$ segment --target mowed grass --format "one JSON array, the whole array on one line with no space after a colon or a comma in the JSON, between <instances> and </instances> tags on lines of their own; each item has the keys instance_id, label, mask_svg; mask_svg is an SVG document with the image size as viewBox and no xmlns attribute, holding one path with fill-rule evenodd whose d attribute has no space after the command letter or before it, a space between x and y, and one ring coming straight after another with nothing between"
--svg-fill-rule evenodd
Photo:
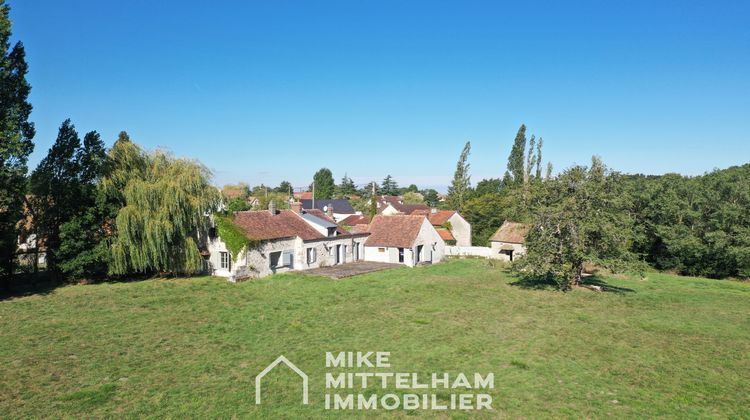
<instances>
[{"instance_id":1,"label":"mowed grass","mask_svg":"<svg viewBox=\"0 0 750 420\"><path fill-rule=\"evenodd\" d=\"M510 273L479 260L458 260L430 267L397 269L341 280L295 275L281 275L236 285L212 277L64 287L47 294L0 301L0 417L236 417L297 418L366 416L503 417L750 417L750 284L652 274L646 279L604 279L608 284L632 291L600 293L580 289L567 293L518 287ZM391 372L495 373L492 412L403 411L335 412L323 408L325 351L391 351ZM300 381L287 369L274 370L264 381L263 405L254 405L254 376L282 353L310 376L310 406L300 405Z\"/></svg>"}]
</instances>

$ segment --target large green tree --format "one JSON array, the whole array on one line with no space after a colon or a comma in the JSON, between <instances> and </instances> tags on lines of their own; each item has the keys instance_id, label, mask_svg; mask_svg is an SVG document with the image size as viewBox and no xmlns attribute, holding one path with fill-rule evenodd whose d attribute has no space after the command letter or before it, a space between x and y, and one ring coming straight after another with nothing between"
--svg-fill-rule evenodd
<instances>
[{"instance_id":1,"label":"large green tree","mask_svg":"<svg viewBox=\"0 0 750 420\"><path fill-rule=\"evenodd\" d=\"M219 192L210 184L211 174L206 167L193 160L175 158L162 152L146 153L130 141L117 141L109 153L110 167L101 184L105 195L111 200L122 204L117 214L114 234L111 239L109 272L113 274L146 273L187 274L199 272L203 266L198 247L200 238L206 234L208 226L207 214L216 210L220 197Z\"/></svg>"},{"instance_id":2,"label":"large green tree","mask_svg":"<svg viewBox=\"0 0 750 420\"><path fill-rule=\"evenodd\" d=\"M450 208L455 210L461 212L471 189L468 158L471 150L471 143L467 141L464 147L457 162L452 182L448 189L447 201Z\"/></svg>"},{"instance_id":3,"label":"large green tree","mask_svg":"<svg viewBox=\"0 0 750 420\"><path fill-rule=\"evenodd\" d=\"M48 268L53 271L57 271L57 255L60 245L60 226L79 214L83 207L84 194L90 191L84 191L83 183L81 142L79 136L70 120L66 120L60 127L55 142L49 150L47 155L39 164L30 176L30 188L33 195L32 206L34 210L34 229L39 236L44 239L46 246L46 256ZM86 177L96 177L92 173ZM98 137L95 132L91 136ZM93 183L93 179L86 180Z\"/></svg>"},{"instance_id":4,"label":"large green tree","mask_svg":"<svg viewBox=\"0 0 750 420\"><path fill-rule=\"evenodd\" d=\"M97 182L104 173L107 165L106 149L98 133L90 132L84 136L83 145L76 151L76 160L78 167L78 188L80 192L76 209L72 209L71 214L66 221L61 224L59 230L60 244L56 254L60 270L67 279L100 278L105 276L107 271L107 248L104 240L109 232L108 228L114 216L116 209L111 203L107 202L104 196L97 187Z\"/></svg>"},{"instance_id":5,"label":"large green tree","mask_svg":"<svg viewBox=\"0 0 750 420\"><path fill-rule=\"evenodd\" d=\"M351 178L346 174L345 174L342 179L340 184L336 187L336 196L343 198L348 198L352 196L357 194L356 186Z\"/></svg>"},{"instance_id":6,"label":"large green tree","mask_svg":"<svg viewBox=\"0 0 750 420\"><path fill-rule=\"evenodd\" d=\"M14 226L22 218L22 209L26 185L25 178L27 171L27 159L33 148L32 140L35 134L34 124L29 121L32 107L28 100L31 87L25 78L28 71L23 44L19 41L11 49L10 45L11 31L11 22L9 18L10 7L5 4L4 0L0 0L0 81L0 154L0 226L0 278L6 278L12 275L17 233Z\"/></svg>"},{"instance_id":7,"label":"large green tree","mask_svg":"<svg viewBox=\"0 0 750 420\"><path fill-rule=\"evenodd\" d=\"M327 168L322 168L314 174L313 181L313 185L310 186L314 191L314 198L319 199L332 199L335 192L335 183L332 172Z\"/></svg>"},{"instance_id":8,"label":"large green tree","mask_svg":"<svg viewBox=\"0 0 750 420\"><path fill-rule=\"evenodd\" d=\"M631 250L633 221L627 210L627 203L624 197L620 174L609 171L598 157L593 157L591 167L576 166L565 171L554 180L546 183L543 201L534 214L532 226L526 238L527 254L516 261L515 268L525 277L555 281L561 289L566 290L580 283L585 263L589 263L614 271L619 271L635 265L637 260Z\"/></svg>"},{"instance_id":9,"label":"large green tree","mask_svg":"<svg viewBox=\"0 0 750 420\"><path fill-rule=\"evenodd\" d=\"M387 175L381 183L380 192L383 195L390 195L392 196L399 195L400 191L397 183L391 175Z\"/></svg>"}]
</instances>

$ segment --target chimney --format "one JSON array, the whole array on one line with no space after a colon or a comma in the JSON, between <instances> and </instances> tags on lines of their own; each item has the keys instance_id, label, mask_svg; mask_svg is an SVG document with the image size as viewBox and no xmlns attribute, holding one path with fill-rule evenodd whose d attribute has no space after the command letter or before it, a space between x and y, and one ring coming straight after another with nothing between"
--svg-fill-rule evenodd
<instances>
[{"instance_id":1,"label":"chimney","mask_svg":"<svg viewBox=\"0 0 750 420\"><path fill-rule=\"evenodd\" d=\"M333 218L333 205L334 204L330 203L329 204L327 207L327 213L328 217Z\"/></svg>"},{"instance_id":2,"label":"chimney","mask_svg":"<svg viewBox=\"0 0 750 420\"><path fill-rule=\"evenodd\" d=\"M302 212L302 206L301 202L297 201L293 202L292 202L290 206L292 211L298 214L301 214Z\"/></svg>"},{"instance_id":3,"label":"chimney","mask_svg":"<svg viewBox=\"0 0 750 420\"><path fill-rule=\"evenodd\" d=\"M431 211L432 214L436 214L437 213L437 209L436 208L432 208Z\"/></svg>"},{"instance_id":4,"label":"chimney","mask_svg":"<svg viewBox=\"0 0 750 420\"><path fill-rule=\"evenodd\" d=\"M270 200L268 205L268 209L271 215L276 215L276 209L275 202L272 200Z\"/></svg>"}]
</instances>

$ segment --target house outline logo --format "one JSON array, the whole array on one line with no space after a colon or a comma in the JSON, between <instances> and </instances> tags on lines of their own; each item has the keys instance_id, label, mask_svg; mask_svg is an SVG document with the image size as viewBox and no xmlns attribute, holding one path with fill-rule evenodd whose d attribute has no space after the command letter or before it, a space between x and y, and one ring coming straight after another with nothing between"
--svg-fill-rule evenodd
<instances>
[{"instance_id":1,"label":"house outline logo","mask_svg":"<svg viewBox=\"0 0 750 420\"><path fill-rule=\"evenodd\" d=\"M291 362L284 356L282 354L255 377L255 401L256 405L261 404L261 382L264 376L281 363L283 363L290 368L302 378L303 382L303 391L302 402L304 405L308 405L308 376Z\"/></svg>"}]
</instances>

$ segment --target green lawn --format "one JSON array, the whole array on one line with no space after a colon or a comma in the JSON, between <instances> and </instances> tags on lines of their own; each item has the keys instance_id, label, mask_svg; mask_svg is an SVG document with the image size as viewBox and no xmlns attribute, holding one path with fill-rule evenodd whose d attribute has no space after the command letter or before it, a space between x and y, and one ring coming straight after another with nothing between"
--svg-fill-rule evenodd
<instances>
[{"instance_id":1,"label":"green lawn","mask_svg":"<svg viewBox=\"0 0 750 420\"><path fill-rule=\"evenodd\" d=\"M515 286L513 276L480 260L461 260L424 268L400 268L339 281L288 274L234 285L213 277L64 287L47 294L0 301L0 417L102 417L108 415L138 417L311 417L391 414L399 416L480 417L750 417L750 284L652 274L646 279L606 279L607 284L629 290L601 293L581 289L566 293ZM424 411L335 412L323 410L325 351L391 351L391 371L428 373L494 372L493 411L466 412ZM300 406L299 383L288 369L275 370L265 379L263 405L254 405L254 376L281 353L310 375L310 406Z\"/></svg>"}]
</instances>

